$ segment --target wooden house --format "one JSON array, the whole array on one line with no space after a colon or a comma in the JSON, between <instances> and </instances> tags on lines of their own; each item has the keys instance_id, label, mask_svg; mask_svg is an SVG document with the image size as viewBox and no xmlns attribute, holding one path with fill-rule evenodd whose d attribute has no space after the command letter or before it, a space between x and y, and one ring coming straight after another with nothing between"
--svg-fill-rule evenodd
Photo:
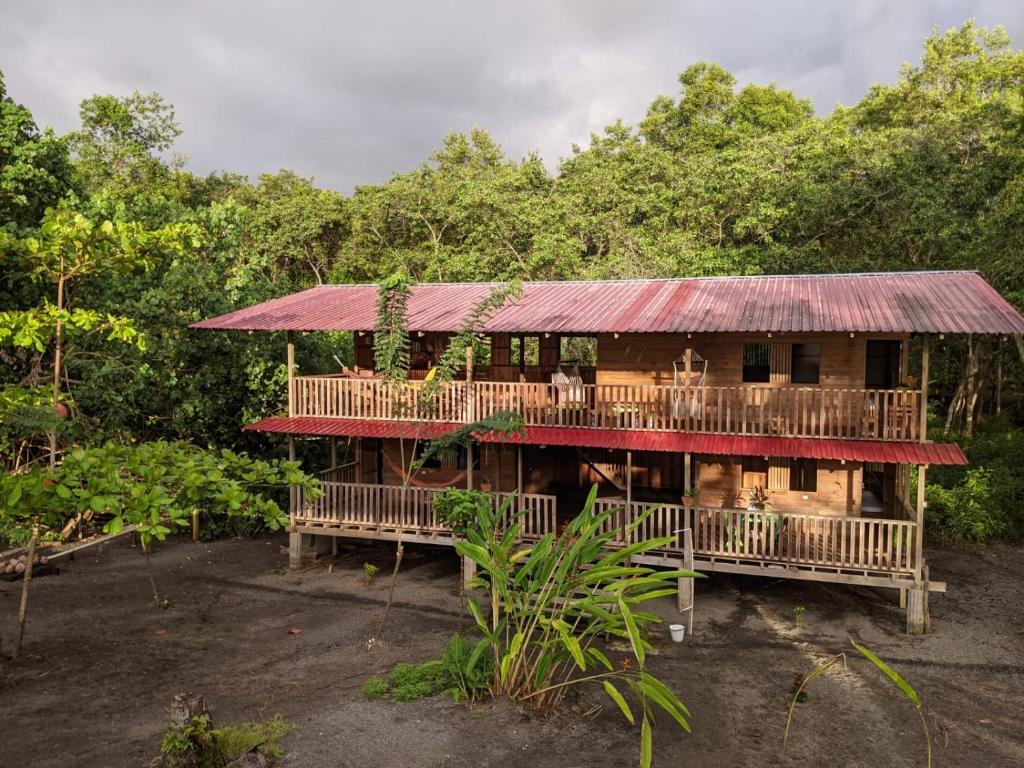
<instances>
[{"instance_id":1,"label":"wooden house","mask_svg":"<svg viewBox=\"0 0 1024 768\"><path fill-rule=\"evenodd\" d=\"M527 536L541 536L575 513L592 483L600 485L599 507L619 509L613 519L620 527L652 505L657 510L633 536L677 536L677 544L664 547L662 563L675 564L689 543L698 569L894 588L908 607L908 630L924 628L928 591L943 591L945 584L929 580L923 553L924 490L928 465L967 463L959 447L926 440L930 346L950 334L1023 334L1024 319L976 272L914 272L910 273L526 283L521 296L494 313L483 326L459 379L420 404L421 382L475 304L492 289L487 284L425 284L414 287L408 313L412 347L411 383L398 401L373 371L376 285L323 285L196 324L200 328L288 332L288 413L247 428L287 434L294 454L294 438L330 439L332 460L321 476L325 496L308 504L295 492L291 512L293 566L299 563L303 534L451 543L451 534L435 521L430 500L438 489L451 486L489 489L498 499L512 493ZM522 414L526 435L483 436L468 455L433 461L410 479L406 470L417 444L501 410ZM296 371L291 333L353 330L356 368L343 371Z\"/></svg>"}]
</instances>

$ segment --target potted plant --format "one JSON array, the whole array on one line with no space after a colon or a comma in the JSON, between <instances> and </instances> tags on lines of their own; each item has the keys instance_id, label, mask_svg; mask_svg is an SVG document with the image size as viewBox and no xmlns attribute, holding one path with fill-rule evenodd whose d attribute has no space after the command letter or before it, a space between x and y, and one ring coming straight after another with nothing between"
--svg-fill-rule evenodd
<instances>
[{"instance_id":1,"label":"potted plant","mask_svg":"<svg viewBox=\"0 0 1024 768\"><path fill-rule=\"evenodd\" d=\"M691 487L684 492L683 499L684 506L689 509L691 509L697 506L698 493L697 489Z\"/></svg>"}]
</instances>

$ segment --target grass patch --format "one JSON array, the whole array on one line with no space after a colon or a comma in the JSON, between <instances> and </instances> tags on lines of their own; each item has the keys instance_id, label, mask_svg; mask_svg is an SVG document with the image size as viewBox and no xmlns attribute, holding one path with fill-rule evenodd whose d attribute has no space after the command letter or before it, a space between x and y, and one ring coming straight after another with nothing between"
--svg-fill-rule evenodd
<instances>
[{"instance_id":1,"label":"grass patch","mask_svg":"<svg viewBox=\"0 0 1024 768\"><path fill-rule=\"evenodd\" d=\"M209 718L204 715L196 716L185 728L179 730L171 729L165 735L160 749L165 759L165 765L174 766L185 764L186 757L193 749L198 756L199 768L221 768L250 751L257 750L272 759L283 756L277 741L293 731L293 726L278 715L269 721L244 723L214 728L209 727Z\"/></svg>"},{"instance_id":2,"label":"grass patch","mask_svg":"<svg viewBox=\"0 0 1024 768\"><path fill-rule=\"evenodd\" d=\"M371 699L388 699L394 702L410 701L450 691L453 686L453 681L441 662L435 659L421 664L398 663L387 677L373 676L364 684L363 691L364 696Z\"/></svg>"}]
</instances>

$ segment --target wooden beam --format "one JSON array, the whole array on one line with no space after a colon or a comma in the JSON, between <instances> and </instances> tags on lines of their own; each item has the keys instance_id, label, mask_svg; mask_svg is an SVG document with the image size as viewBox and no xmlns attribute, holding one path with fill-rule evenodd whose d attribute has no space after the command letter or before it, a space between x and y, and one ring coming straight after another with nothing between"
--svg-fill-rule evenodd
<instances>
[{"instance_id":1,"label":"wooden beam","mask_svg":"<svg viewBox=\"0 0 1024 768\"><path fill-rule=\"evenodd\" d=\"M924 521L926 504L925 491L927 465L919 465L918 470L918 479L916 513L916 523L915 558L914 571L916 578L920 580L923 564Z\"/></svg>"},{"instance_id":2,"label":"wooden beam","mask_svg":"<svg viewBox=\"0 0 1024 768\"><path fill-rule=\"evenodd\" d=\"M626 450L626 494L627 516L628 517L632 500L632 450Z\"/></svg>"},{"instance_id":3,"label":"wooden beam","mask_svg":"<svg viewBox=\"0 0 1024 768\"><path fill-rule=\"evenodd\" d=\"M692 454L689 452L684 452L684 492L689 492L692 488L691 482L692 462Z\"/></svg>"},{"instance_id":4,"label":"wooden beam","mask_svg":"<svg viewBox=\"0 0 1024 768\"><path fill-rule=\"evenodd\" d=\"M919 439L922 443L927 442L927 422L930 354L930 336L926 332L922 337L921 380L920 385L921 391L919 433Z\"/></svg>"},{"instance_id":5,"label":"wooden beam","mask_svg":"<svg viewBox=\"0 0 1024 768\"><path fill-rule=\"evenodd\" d=\"M294 381L295 375L295 349L293 335L292 331L287 331L286 335L287 351L286 356L287 378L287 390L288 414L290 418L296 416L295 405Z\"/></svg>"},{"instance_id":6,"label":"wooden beam","mask_svg":"<svg viewBox=\"0 0 1024 768\"><path fill-rule=\"evenodd\" d=\"M523 491L523 466L522 445L516 445L517 455L517 479L516 483L517 505L521 503L517 500L521 498Z\"/></svg>"}]
</instances>

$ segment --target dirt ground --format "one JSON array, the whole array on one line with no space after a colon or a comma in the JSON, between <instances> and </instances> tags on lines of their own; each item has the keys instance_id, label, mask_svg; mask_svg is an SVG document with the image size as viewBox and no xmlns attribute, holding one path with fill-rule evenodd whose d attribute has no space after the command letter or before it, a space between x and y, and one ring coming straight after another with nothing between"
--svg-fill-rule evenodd
<instances>
[{"instance_id":1,"label":"dirt ground","mask_svg":"<svg viewBox=\"0 0 1024 768\"><path fill-rule=\"evenodd\" d=\"M401 705L363 699L361 688L368 675L388 670L397 661L426 661L460 626L456 560L448 550L409 546L383 648L368 652L362 647L383 611L391 549L382 545L354 545L333 565L289 574L278 538L166 543L152 556L157 578L171 606L153 608L142 557L128 540L81 554L58 574L35 580L23 660L0 675L0 766L141 766L156 753L171 697L182 690L204 694L218 723L283 716L297 727L284 742L287 766L510 766L635 766L638 737L612 706L590 714L594 704L608 704L599 690L582 693L571 709L548 719L503 702L466 707L440 697ZM850 657L848 667L815 680L797 714L786 756L780 755L789 688L795 672L807 673L820 658L850 647L850 637L871 647L918 688L933 736L936 766L1024 766L1024 618L1019 611L1024 577L1024 549L996 547L983 554L943 551L929 552L932 579L948 581L950 593L931 597L934 634L908 638L894 593L819 584L721 576L698 582L694 635L678 646L659 631L650 669L674 688L692 711L693 734L684 734L665 716L655 728L655 766L924 766L924 739L913 707L864 660ZM0 582L0 628L6 641L14 634L19 584ZM379 563L382 575L368 586L360 581L363 561ZM669 618L674 608L668 599L657 608ZM805 608L802 627L796 627L794 608Z\"/></svg>"}]
</instances>

